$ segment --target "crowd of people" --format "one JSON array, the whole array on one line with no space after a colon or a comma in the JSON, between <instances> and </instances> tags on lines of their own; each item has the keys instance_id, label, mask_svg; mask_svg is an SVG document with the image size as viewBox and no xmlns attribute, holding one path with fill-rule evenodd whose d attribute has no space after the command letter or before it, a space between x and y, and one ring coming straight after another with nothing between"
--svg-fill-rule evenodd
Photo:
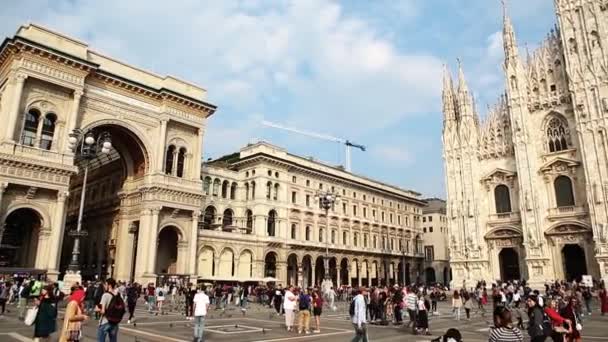
<instances>
[{"instance_id":1,"label":"crowd of people","mask_svg":"<svg viewBox=\"0 0 608 342\"><path fill-rule=\"evenodd\" d=\"M454 320L470 319L474 316L486 316L486 306L492 305L494 326L490 332L489 341L523 341L523 331L527 331L532 341L580 341L584 317L592 314L592 302L597 298L602 316L608 312L608 294L603 284L588 286L574 282L554 282L546 284L544 291L532 290L525 281L498 282L489 286L482 281L474 288L450 291L440 284L433 285L360 287L320 288L304 288L254 284L191 284L167 283L163 285L117 282L112 279L75 285L65 299L59 283L47 283L34 278L21 281L0 281L0 315L4 314L7 305L16 305L18 318L34 325L34 338L44 340L57 331L57 308L63 300L67 308L59 332L59 341L78 341L82 333L82 324L90 319L98 321L98 341L117 341L119 324L124 316L128 324L136 322L135 311L139 298L143 299L148 315L162 315L168 312L181 312L188 320L193 320L195 340L202 341L205 321L210 305L216 310L238 307L245 316L250 300L273 309L276 315L284 315L286 331L302 334L321 333L321 318L324 309L337 310L337 302L346 302L355 331L354 341L368 341L367 324L389 325L402 325L413 334L430 335L429 317L440 315L452 315ZM451 312L439 313L437 302L451 299ZM529 324L524 324L525 316Z\"/></svg>"}]
</instances>

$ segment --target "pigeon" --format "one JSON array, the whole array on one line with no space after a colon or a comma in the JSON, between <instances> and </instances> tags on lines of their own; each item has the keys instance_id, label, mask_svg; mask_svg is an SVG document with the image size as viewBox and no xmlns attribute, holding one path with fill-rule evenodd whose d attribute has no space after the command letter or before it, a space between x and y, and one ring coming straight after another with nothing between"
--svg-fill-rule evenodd
<instances>
[{"instance_id":1,"label":"pigeon","mask_svg":"<svg viewBox=\"0 0 608 342\"><path fill-rule=\"evenodd\" d=\"M264 328L262 328L262 333L265 334L266 332Z\"/></svg>"},{"instance_id":2,"label":"pigeon","mask_svg":"<svg viewBox=\"0 0 608 342\"><path fill-rule=\"evenodd\" d=\"M170 323L169 326L171 328L173 328L173 323Z\"/></svg>"},{"instance_id":3,"label":"pigeon","mask_svg":"<svg viewBox=\"0 0 608 342\"><path fill-rule=\"evenodd\" d=\"M135 327L137 327L137 323L134 322L133 325Z\"/></svg>"},{"instance_id":4,"label":"pigeon","mask_svg":"<svg viewBox=\"0 0 608 342\"><path fill-rule=\"evenodd\" d=\"M235 324L235 328L239 329L238 328L238 324Z\"/></svg>"}]
</instances>

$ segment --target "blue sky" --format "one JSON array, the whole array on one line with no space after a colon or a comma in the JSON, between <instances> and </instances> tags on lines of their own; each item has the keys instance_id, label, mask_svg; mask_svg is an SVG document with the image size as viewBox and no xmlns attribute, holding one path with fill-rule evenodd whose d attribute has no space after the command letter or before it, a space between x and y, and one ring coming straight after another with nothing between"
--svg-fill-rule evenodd
<instances>
[{"instance_id":1,"label":"blue sky","mask_svg":"<svg viewBox=\"0 0 608 342\"><path fill-rule=\"evenodd\" d=\"M219 111L210 119L205 138L205 158L213 158L235 151L248 142L263 139L286 148L291 152L336 164L343 163L345 150L337 144L313 139L261 126L260 121L264 119L307 130L343 137L368 146L367 152L353 151L353 172L421 192L429 196L444 196L444 187L441 142L442 119L440 97L442 64L447 63L454 69L457 58L461 58L471 90L475 93L482 117L487 104L493 103L504 87L502 79L501 5L499 0L356 0L346 1L316 0L281 1L244 0L200 1L115 0L93 1L63 0L0 0L0 37L11 36L22 23L36 22L88 42L93 49L160 74L170 74L196 83L208 89L208 100L219 106ZM533 49L554 25L555 19L552 0L509 0L508 4L519 42Z\"/></svg>"}]
</instances>

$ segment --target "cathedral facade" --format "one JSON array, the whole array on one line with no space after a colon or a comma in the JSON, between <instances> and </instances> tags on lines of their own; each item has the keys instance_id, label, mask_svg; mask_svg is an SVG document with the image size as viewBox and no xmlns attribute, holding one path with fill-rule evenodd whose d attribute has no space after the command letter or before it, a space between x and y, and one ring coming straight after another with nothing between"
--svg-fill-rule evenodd
<instances>
[{"instance_id":1,"label":"cathedral facade","mask_svg":"<svg viewBox=\"0 0 608 342\"><path fill-rule=\"evenodd\" d=\"M446 67L442 95L444 118L443 135L450 259L454 286L471 285L482 279L487 281L525 279L536 287L549 280L580 279L583 274L608 280L608 5L604 1L555 0L557 24L537 50L531 53L521 54L511 22L505 9L503 28L505 91L483 121L479 119L461 66L455 83Z\"/></svg>"}]
</instances>

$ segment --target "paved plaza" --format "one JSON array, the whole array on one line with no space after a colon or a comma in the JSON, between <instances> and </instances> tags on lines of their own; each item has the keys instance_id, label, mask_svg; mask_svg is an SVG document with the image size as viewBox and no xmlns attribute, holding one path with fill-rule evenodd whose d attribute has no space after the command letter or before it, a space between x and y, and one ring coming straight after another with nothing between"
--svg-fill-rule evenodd
<instances>
[{"instance_id":1,"label":"paved plaza","mask_svg":"<svg viewBox=\"0 0 608 342\"><path fill-rule=\"evenodd\" d=\"M284 318L275 315L272 309L253 304L244 317L238 309L230 308L223 312L211 307L205 330L205 341L221 342L319 341L335 342L350 341L353 336L353 329L347 318L347 304L340 303L336 312L323 312L321 333L302 335L292 332L286 332L284 326ZM429 341L453 326L462 332L464 341L487 341L491 320L489 314L484 317L475 314L470 321L463 320L457 321L451 316L447 301L439 304L439 315L431 317L430 323L432 336L411 335L410 330L402 326L383 326L371 325L369 329L370 341ZM119 341L159 341L188 342L192 340L193 324L180 314L174 313L158 316L147 313L142 302L137 310L137 320L135 324L121 324L119 337ZM7 342L30 341L34 328L26 326L16 318L16 307L10 306L11 312L0 318L0 341ZM608 341L608 316L603 317L598 314L585 319L583 341ZM83 330L85 341L94 341L96 336L96 321L88 321ZM62 310L60 310L60 319L62 319Z\"/></svg>"}]
</instances>

